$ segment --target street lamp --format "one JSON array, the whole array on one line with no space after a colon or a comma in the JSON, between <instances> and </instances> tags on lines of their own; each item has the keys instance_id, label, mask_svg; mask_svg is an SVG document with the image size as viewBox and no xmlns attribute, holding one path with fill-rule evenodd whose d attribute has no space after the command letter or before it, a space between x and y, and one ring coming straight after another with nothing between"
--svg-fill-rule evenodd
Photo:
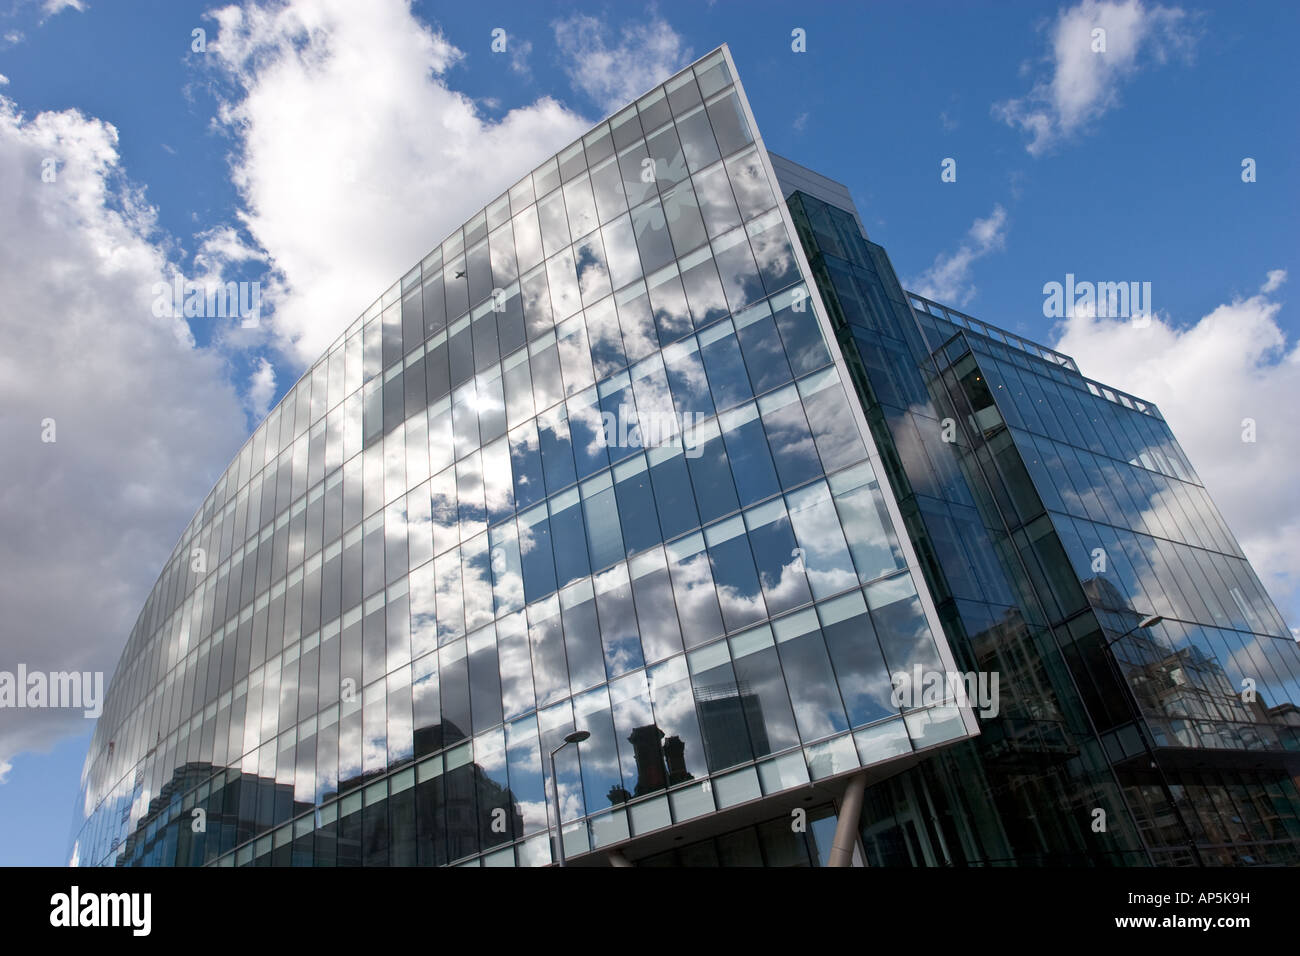
<instances>
[{"instance_id":1,"label":"street lamp","mask_svg":"<svg viewBox=\"0 0 1300 956\"><path fill-rule=\"evenodd\" d=\"M1107 647L1111 646L1139 629L1146 629L1162 622L1163 616L1156 614L1152 614L1144 617L1135 625L1121 635L1106 642Z\"/></svg>"},{"instance_id":2,"label":"street lamp","mask_svg":"<svg viewBox=\"0 0 1300 956\"><path fill-rule=\"evenodd\" d=\"M563 841L560 794L558 788L558 779L555 767L555 758L558 753L571 743L576 745L587 740L592 735L586 730L575 730L565 736L560 746L550 751L549 757L553 790L555 795L555 809L557 838L559 853L559 866L564 867L566 863Z\"/></svg>"}]
</instances>

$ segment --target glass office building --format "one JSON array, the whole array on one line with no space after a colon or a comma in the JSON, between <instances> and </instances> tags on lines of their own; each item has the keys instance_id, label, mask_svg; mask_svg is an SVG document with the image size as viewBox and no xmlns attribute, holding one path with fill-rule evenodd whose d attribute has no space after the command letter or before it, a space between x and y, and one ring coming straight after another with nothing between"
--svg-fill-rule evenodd
<instances>
[{"instance_id":1,"label":"glass office building","mask_svg":"<svg viewBox=\"0 0 1300 956\"><path fill-rule=\"evenodd\" d=\"M860 837L852 862L879 865L1296 862L1300 654L1155 407L1083 379L1068 358L902 291L881 248L868 241L845 188L765 151L729 53L722 47L599 125L495 199L384 293L320 358L254 432L186 529L139 617L116 673L84 768L73 859L99 865L548 865L565 857L571 865L826 865L835 828ZM995 675L995 706L982 708L954 689L899 698L899 675Z\"/></svg>"},{"instance_id":2,"label":"glass office building","mask_svg":"<svg viewBox=\"0 0 1300 956\"><path fill-rule=\"evenodd\" d=\"M965 669L1000 673L1000 713L980 717L981 735L869 789L861 819L864 852L871 865L1232 865L1300 863L1300 712L1300 650L1155 405L1082 377L1071 358L901 289L883 248L867 240L846 189L774 157L800 237L913 541L951 646Z\"/></svg>"}]
</instances>

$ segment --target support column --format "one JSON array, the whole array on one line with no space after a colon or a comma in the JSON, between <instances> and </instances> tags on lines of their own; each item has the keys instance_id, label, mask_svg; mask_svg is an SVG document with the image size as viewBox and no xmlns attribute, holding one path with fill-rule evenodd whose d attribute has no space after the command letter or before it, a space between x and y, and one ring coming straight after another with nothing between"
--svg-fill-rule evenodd
<instances>
[{"instance_id":1,"label":"support column","mask_svg":"<svg viewBox=\"0 0 1300 956\"><path fill-rule=\"evenodd\" d=\"M621 851L616 850L608 853L607 858L610 865L617 868L632 867L633 865L625 856Z\"/></svg>"},{"instance_id":2,"label":"support column","mask_svg":"<svg viewBox=\"0 0 1300 956\"><path fill-rule=\"evenodd\" d=\"M828 863L830 867L852 867L854 849L857 843L859 826L866 784L867 775L865 771L850 779L838 809L838 819Z\"/></svg>"}]
</instances>

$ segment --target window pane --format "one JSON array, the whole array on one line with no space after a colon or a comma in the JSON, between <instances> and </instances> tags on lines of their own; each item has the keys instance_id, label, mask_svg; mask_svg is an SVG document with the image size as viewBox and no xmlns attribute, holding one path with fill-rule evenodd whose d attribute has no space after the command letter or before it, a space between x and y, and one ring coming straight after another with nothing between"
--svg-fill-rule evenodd
<instances>
[{"instance_id":1,"label":"window pane","mask_svg":"<svg viewBox=\"0 0 1300 956\"><path fill-rule=\"evenodd\" d=\"M649 479L648 468L644 455L638 454L614 466L615 491L626 553L631 554L657 544L662 540Z\"/></svg>"},{"instance_id":2,"label":"window pane","mask_svg":"<svg viewBox=\"0 0 1300 956\"><path fill-rule=\"evenodd\" d=\"M681 183L663 194L663 207L674 248L679 256L696 248L706 241L706 234L695 193L689 181Z\"/></svg>"},{"instance_id":3,"label":"window pane","mask_svg":"<svg viewBox=\"0 0 1300 956\"><path fill-rule=\"evenodd\" d=\"M556 588L555 570L551 547L549 521L546 505L540 505L530 511L521 513L518 520L519 544L526 602L530 603L554 592Z\"/></svg>"},{"instance_id":4,"label":"window pane","mask_svg":"<svg viewBox=\"0 0 1300 956\"><path fill-rule=\"evenodd\" d=\"M628 210L622 183L622 178L617 161L611 157L591 169L591 183L600 220L605 223L620 216Z\"/></svg>"},{"instance_id":5,"label":"window pane","mask_svg":"<svg viewBox=\"0 0 1300 956\"><path fill-rule=\"evenodd\" d=\"M835 681L828 654L816 616L811 609L777 622L773 627L782 664L790 691L801 738L807 742L848 730L849 725Z\"/></svg>"},{"instance_id":6,"label":"window pane","mask_svg":"<svg viewBox=\"0 0 1300 956\"><path fill-rule=\"evenodd\" d=\"M796 387L790 386L760 397L758 403L773 459L783 488L789 488L819 476L822 472L813 440Z\"/></svg>"},{"instance_id":7,"label":"window pane","mask_svg":"<svg viewBox=\"0 0 1300 956\"><path fill-rule=\"evenodd\" d=\"M627 366L627 360L623 347L623 341L613 297L608 297L593 306L587 308L584 314L595 380L600 381Z\"/></svg>"},{"instance_id":8,"label":"window pane","mask_svg":"<svg viewBox=\"0 0 1300 956\"><path fill-rule=\"evenodd\" d=\"M663 550L655 549L633 557L628 566L641 636L642 649L647 662L659 661L682 650L682 640L674 605L670 579Z\"/></svg>"},{"instance_id":9,"label":"window pane","mask_svg":"<svg viewBox=\"0 0 1300 956\"><path fill-rule=\"evenodd\" d=\"M571 235L576 238L587 236L598 224L597 211L589 178L584 175L566 184L563 189Z\"/></svg>"},{"instance_id":10,"label":"window pane","mask_svg":"<svg viewBox=\"0 0 1300 956\"><path fill-rule=\"evenodd\" d=\"M585 484L582 489L585 522L588 536L588 542L593 568L598 570L622 560L625 554L614 490L610 476L606 473Z\"/></svg>"},{"instance_id":11,"label":"window pane","mask_svg":"<svg viewBox=\"0 0 1300 956\"><path fill-rule=\"evenodd\" d=\"M760 299L766 294L744 229L736 229L717 238L712 245L724 291L731 311L735 312Z\"/></svg>"},{"instance_id":12,"label":"window pane","mask_svg":"<svg viewBox=\"0 0 1300 956\"><path fill-rule=\"evenodd\" d=\"M794 536L784 504L779 499L759 506L745 513L744 518L764 597L770 613L777 614L810 601L811 595L803 568L803 556Z\"/></svg>"},{"instance_id":13,"label":"window pane","mask_svg":"<svg viewBox=\"0 0 1300 956\"><path fill-rule=\"evenodd\" d=\"M694 172L717 160L720 154L705 110L702 104L692 108L677 118L677 127L688 168Z\"/></svg>"},{"instance_id":14,"label":"window pane","mask_svg":"<svg viewBox=\"0 0 1300 956\"><path fill-rule=\"evenodd\" d=\"M750 149L726 160L725 164L730 178L734 196L743 219L748 220L770 209L776 203L773 193L756 150Z\"/></svg>"},{"instance_id":15,"label":"window pane","mask_svg":"<svg viewBox=\"0 0 1300 956\"><path fill-rule=\"evenodd\" d=\"M522 610L502 618L496 623L504 715L509 719L533 709L535 705L530 647L528 639L526 616Z\"/></svg>"},{"instance_id":16,"label":"window pane","mask_svg":"<svg viewBox=\"0 0 1300 956\"><path fill-rule=\"evenodd\" d=\"M741 148L753 140L742 111L738 95L734 89L709 104L707 109L720 151L725 156Z\"/></svg>"},{"instance_id":17,"label":"window pane","mask_svg":"<svg viewBox=\"0 0 1300 956\"><path fill-rule=\"evenodd\" d=\"M673 260L674 252L663 207L658 197L632 210L632 223L637 245L645 271L649 273L660 269Z\"/></svg>"},{"instance_id":18,"label":"window pane","mask_svg":"<svg viewBox=\"0 0 1300 956\"><path fill-rule=\"evenodd\" d=\"M745 708L751 744L756 758L798 744L799 740L793 712L770 627L762 626L735 636L730 641L736 680L755 701Z\"/></svg>"},{"instance_id":19,"label":"window pane","mask_svg":"<svg viewBox=\"0 0 1300 956\"><path fill-rule=\"evenodd\" d=\"M695 499L685 458L680 447L668 447L649 450L646 456L650 464L651 480L664 538L669 539L699 526L700 522L696 509Z\"/></svg>"},{"instance_id":20,"label":"window pane","mask_svg":"<svg viewBox=\"0 0 1300 956\"><path fill-rule=\"evenodd\" d=\"M771 311L767 303L760 304L735 317L736 335L755 391L760 394L787 383L793 378Z\"/></svg>"},{"instance_id":21,"label":"window pane","mask_svg":"<svg viewBox=\"0 0 1300 956\"><path fill-rule=\"evenodd\" d=\"M551 257L570 244L572 238L570 234L563 195L558 190L538 202L536 207L540 224L543 248L546 256Z\"/></svg>"},{"instance_id":22,"label":"window pane","mask_svg":"<svg viewBox=\"0 0 1300 956\"><path fill-rule=\"evenodd\" d=\"M550 501L550 523L556 567L557 586L561 587L578 578L588 576L591 570L588 559L586 544L587 536L577 488L572 488Z\"/></svg>"},{"instance_id":23,"label":"window pane","mask_svg":"<svg viewBox=\"0 0 1300 956\"><path fill-rule=\"evenodd\" d=\"M574 252L580 296L584 305L591 305L603 297L608 296L612 288L609 269L606 263L604 248L599 234L593 234L579 241L574 247ZM636 275L630 275L628 281L635 279Z\"/></svg>"},{"instance_id":24,"label":"window pane","mask_svg":"<svg viewBox=\"0 0 1300 956\"><path fill-rule=\"evenodd\" d=\"M725 321L713 325L698 336L701 357L707 371L713 397L719 410L733 407L752 398L753 393L737 340L731 322Z\"/></svg>"},{"instance_id":25,"label":"window pane","mask_svg":"<svg viewBox=\"0 0 1300 956\"><path fill-rule=\"evenodd\" d=\"M703 535L697 533L666 546L670 573L674 590L683 640L687 648L694 648L723 633L723 624Z\"/></svg>"},{"instance_id":26,"label":"window pane","mask_svg":"<svg viewBox=\"0 0 1300 956\"><path fill-rule=\"evenodd\" d=\"M662 753L666 766L666 781L669 787L705 773L705 755L685 658L679 656L650 669L647 674L654 717L653 724L644 735L648 751Z\"/></svg>"},{"instance_id":27,"label":"window pane","mask_svg":"<svg viewBox=\"0 0 1300 956\"><path fill-rule=\"evenodd\" d=\"M606 680L594 592L591 581L581 581L560 592L560 602L571 687L576 691L594 686ZM589 756L584 746L582 755L584 764Z\"/></svg>"},{"instance_id":28,"label":"window pane","mask_svg":"<svg viewBox=\"0 0 1300 956\"><path fill-rule=\"evenodd\" d=\"M696 327L702 327L727 314L728 306L715 263L708 247L704 246L679 260L682 281Z\"/></svg>"},{"instance_id":29,"label":"window pane","mask_svg":"<svg viewBox=\"0 0 1300 956\"><path fill-rule=\"evenodd\" d=\"M554 595L548 599L528 608L529 638L532 650L532 662L534 681L539 707L543 707L569 695L569 685L558 599Z\"/></svg>"},{"instance_id":30,"label":"window pane","mask_svg":"<svg viewBox=\"0 0 1300 956\"><path fill-rule=\"evenodd\" d=\"M620 564L596 576L594 582L606 671L612 678L639 668L644 665L630 579L626 565Z\"/></svg>"},{"instance_id":31,"label":"window pane","mask_svg":"<svg viewBox=\"0 0 1300 956\"><path fill-rule=\"evenodd\" d=\"M743 521L737 516L705 529L705 535L724 620L729 630L736 630L768 616Z\"/></svg>"},{"instance_id":32,"label":"window pane","mask_svg":"<svg viewBox=\"0 0 1300 956\"><path fill-rule=\"evenodd\" d=\"M727 767L752 760L754 756L749 740L747 711L756 710L758 702L754 694L742 693L737 683L725 642L690 655L693 689L697 704L700 724L710 772L716 772ZM755 714L751 719L757 724L761 722L761 717Z\"/></svg>"},{"instance_id":33,"label":"window pane","mask_svg":"<svg viewBox=\"0 0 1300 956\"><path fill-rule=\"evenodd\" d=\"M610 279L610 283L614 289L619 289L641 277L642 273L642 266L630 215L622 215L602 227L601 232Z\"/></svg>"},{"instance_id":34,"label":"window pane","mask_svg":"<svg viewBox=\"0 0 1300 956\"><path fill-rule=\"evenodd\" d=\"M719 417L733 478L742 506L751 504L777 493L779 485L756 405L751 403Z\"/></svg>"},{"instance_id":35,"label":"window pane","mask_svg":"<svg viewBox=\"0 0 1300 956\"><path fill-rule=\"evenodd\" d=\"M901 551L894 538L881 491L870 465L864 463L832 477L830 484L835 499L846 538L861 580L868 581L905 566Z\"/></svg>"}]
</instances>

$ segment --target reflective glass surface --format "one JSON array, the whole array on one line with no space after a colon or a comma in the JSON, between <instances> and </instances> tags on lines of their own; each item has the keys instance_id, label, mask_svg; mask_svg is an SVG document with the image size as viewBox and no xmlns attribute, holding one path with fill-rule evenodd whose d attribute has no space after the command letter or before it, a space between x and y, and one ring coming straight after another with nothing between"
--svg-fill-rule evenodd
<instances>
[{"instance_id":1,"label":"reflective glass surface","mask_svg":"<svg viewBox=\"0 0 1300 956\"><path fill-rule=\"evenodd\" d=\"M860 832L871 865L1063 864L1074 865L1293 865L1300 862L1300 795L1293 780L1300 651L1154 404L1082 377L1072 358L902 289L883 249L867 240L848 199L789 161L773 157L801 243L806 251L916 547L951 646L966 665L1001 679L997 713L979 713L981 735L869 789ZM1111 822L1103 832L1087 829L1084 808L1103 808ZM953 825L938 838L925 832L935 814ZM833 492L848 486L850 470L830 478ZM859 747L889 748L884 733ZM890 560L882 546L868 562ZM1139 627L1152 614L1163 620Z\"/></svg>"},{"instance_id":2,"label":"reflective glass surface","mask_svg":"<svg viewBox=\"0 0 1300 956\"><path fill-rule=\"evenodd\" d=\"M739 87L721 50L702 60L537 168L446 240L367 310L285 396L232 462L182 536L130 635L86 764L75 855L84 863L173 865L529 865L551 863L557 821L571 857L735 804L966 736L965 726L892 705L889 672L939 665L947 647L888 512L879 461L855 422L853 389L836 366ZM582 744L563 745L574 728L591 734Z\"/></svg>"}]
</instances>

